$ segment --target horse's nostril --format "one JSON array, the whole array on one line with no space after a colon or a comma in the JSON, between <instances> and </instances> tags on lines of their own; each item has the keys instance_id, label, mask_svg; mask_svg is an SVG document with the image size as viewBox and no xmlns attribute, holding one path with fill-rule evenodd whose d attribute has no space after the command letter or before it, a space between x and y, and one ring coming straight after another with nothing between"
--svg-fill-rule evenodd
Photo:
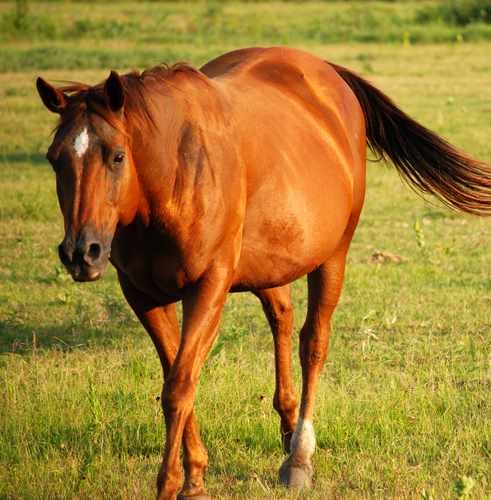
<instances>
[{"instance_id":1,"label":"horse's nostril","mask_svg":"<svg viewBox=\"0 0 491 500\"><path fill-rule=\"evenodd\" d=\"M91 261L97 261L99 258L101 254L101 248L100 244L96 243L91 243L88 250L87 254Z\"/></svg>"}]
</instances>

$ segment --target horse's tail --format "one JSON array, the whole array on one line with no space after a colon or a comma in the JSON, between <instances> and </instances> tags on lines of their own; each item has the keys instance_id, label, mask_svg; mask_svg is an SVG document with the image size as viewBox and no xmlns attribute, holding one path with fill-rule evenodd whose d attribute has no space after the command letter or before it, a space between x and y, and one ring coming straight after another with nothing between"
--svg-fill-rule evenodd
<instances>
[{"instance_id":1,"label":"horse's tail","mask_svg":"<svg viewBox=\"0 0 491 500\"><path fill-rule=\"evenodd\" d=\"M330 63L331 65L356 95L365 116L367 140L370 149L384 159L389 158L408 183L423 193L429 193L436 196L445 204L455 209L479 215L491 215L491 166L471 158L434 133L412 119L402 111L384 94L361 77L345 68Z\"/></svg>"}]
</instances>

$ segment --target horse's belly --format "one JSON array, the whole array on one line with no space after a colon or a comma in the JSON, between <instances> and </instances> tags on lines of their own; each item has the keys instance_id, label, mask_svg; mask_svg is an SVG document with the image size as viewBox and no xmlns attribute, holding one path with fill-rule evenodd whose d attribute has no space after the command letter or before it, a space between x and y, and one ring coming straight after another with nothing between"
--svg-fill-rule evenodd
<instances>
[{"instance_id":1,"label":"horse's belly","mask_svg":"<svg viewBox=\"0 0 491 500\"><path fill-rule=\"evenodd\" d=\"M242 249L233 287L237 289L260 289L284 285L310 272L328 259L338 246L345 231L352 209L352 195L348 186L337 183L333 185L326 185L308 190L308 196L301 191L290 190L279 199L271 193L260 196L247 211L243 235Z\"/></svg>"}]
</instances>

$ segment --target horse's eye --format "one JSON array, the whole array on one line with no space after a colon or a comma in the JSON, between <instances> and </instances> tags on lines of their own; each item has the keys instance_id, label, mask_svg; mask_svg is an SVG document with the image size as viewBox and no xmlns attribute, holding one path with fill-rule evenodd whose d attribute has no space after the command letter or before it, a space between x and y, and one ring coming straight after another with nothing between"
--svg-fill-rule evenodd
<instances>
[{"instance_id":1,"label":"horse's eye","mask_svg":"<svg viewBox=\"0 0 491 500\"><path fill-rule=\"evenodd\" d=\"M116 153L113 158L113 164L118 165L118 166L122 164L124 160L124 153Z\"/></svg>"}]
</instances>

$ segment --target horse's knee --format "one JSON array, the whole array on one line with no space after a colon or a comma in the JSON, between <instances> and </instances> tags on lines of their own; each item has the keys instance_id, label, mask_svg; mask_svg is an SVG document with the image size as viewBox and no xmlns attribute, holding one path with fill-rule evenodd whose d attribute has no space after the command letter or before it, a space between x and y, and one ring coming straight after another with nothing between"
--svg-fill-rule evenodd
<instances>
[{"instance_id":1,"label":"horse's knee","mask_svg":"<svg viewBox=\"0 0 491 500\"><path fill-rule=\"evenodd\" d=\"M165 383L162 392L161 402L164 413L167 417L177 413L188 413L192 410L195 385L191 380L183 378L175 378L173 379L169 378Z\"/></svg>"}]
</instances>

